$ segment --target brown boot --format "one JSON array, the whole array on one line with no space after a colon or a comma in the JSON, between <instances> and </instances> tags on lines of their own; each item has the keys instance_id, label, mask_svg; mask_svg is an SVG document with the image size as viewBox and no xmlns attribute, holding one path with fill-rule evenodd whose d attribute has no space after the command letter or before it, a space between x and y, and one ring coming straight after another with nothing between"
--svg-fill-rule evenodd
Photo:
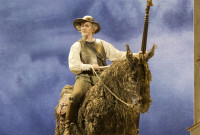
<instances>
[{"instance_id":1,"label":"brown boot","mask_svg":"<svg viewBox=\"0 0 200 135\"><path fill-rule=\"evenodd\" d=\"M70 126L70 125L73 121L74 117L76 113L76 105L69 100L68 99L68 103L66 111L65 122L65 128L64 135L71 135Z\"/></svg>"},{"instance_id":2,"label":"brown boot","mask_svg":"<svg viewBox=\"0 0 200 135\"><path fill-rule=\"evenodd\" d=\"M70 123L68 119L65 123L65 128L64 135L71 135L70 128Z\"/></svg>"}]
</instances>

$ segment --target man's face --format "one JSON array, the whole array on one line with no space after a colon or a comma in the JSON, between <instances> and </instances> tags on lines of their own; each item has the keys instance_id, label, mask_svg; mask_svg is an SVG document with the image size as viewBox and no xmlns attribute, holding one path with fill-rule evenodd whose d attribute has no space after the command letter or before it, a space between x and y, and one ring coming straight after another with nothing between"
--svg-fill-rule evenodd
<instances>
[{"instance_id":1,"label":"man's face","mask_svg":"<svg viewBox=\"0 0 200 135\"><path fill-rule=\"evenodd\" d=\"M93 28L91 23L89 22L83 22L81 25L81 33L83 37L92 36L93 34Z\"/></svg>"}]
</instances>

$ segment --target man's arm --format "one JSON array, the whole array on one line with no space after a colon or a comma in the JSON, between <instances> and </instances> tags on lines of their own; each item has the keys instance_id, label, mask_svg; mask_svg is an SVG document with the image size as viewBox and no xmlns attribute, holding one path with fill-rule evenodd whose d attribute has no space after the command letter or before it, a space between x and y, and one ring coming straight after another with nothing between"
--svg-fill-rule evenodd
<instances>
[{"instance_id":1,"label":"man's arm","mask_svg":"<svg viewBox=\"0 0 200 135\"><path fill-rule=\"evenodd\" d=\"M68 60L69 66L69 68L73 73L78 74L82 72L83 71L85 71L90 70L92 65L88 64L83 64L81 61L80 55L81 47L80 43L79 42L75 42L71 47L69 54Z\"/></svg>"},{"instance_id":2,"label":"man's arm","mask_svg":"<svg viewBox=\"0 0 200 135\"><path fill-rule=\"evenodd\" d=\"M111 61L120 60L122 60L126 59L126 52L117 50L114 46L107 42L103 40L101 40L104 47L104 49L106 53L106 58ZM138 53L133 53L133 55L138 56Z\"/></svg>"},{"instance_id":3,"label":"man's arm","mask_svg":"<svg viewBox=\"0 0 200 135\"><path fill-rule=\"evenodd\" d=\"M91 70L92 67L95 70L99 70L99 66L96 64L93 65L89 64L83 64L81 61L80 55L81 47L80 43L79 42L75 42L71 47L69 54L68 61L69 65L69 69L75 74L78 74L82 72L82 71L86 71Z\"/></svg>"}]
</instances>

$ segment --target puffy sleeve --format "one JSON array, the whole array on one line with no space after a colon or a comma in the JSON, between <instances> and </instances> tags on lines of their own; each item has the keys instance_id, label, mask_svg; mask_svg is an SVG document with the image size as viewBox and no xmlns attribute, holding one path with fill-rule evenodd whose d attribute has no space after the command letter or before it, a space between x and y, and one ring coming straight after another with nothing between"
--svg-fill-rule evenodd
<instances>
[{"instance_id":1,"label":"puffy sleeve","mask_svg":"<svg viewBox=\"0 0 200 135\"><path fill-rule=\"evenodd\" d=\"M105 41L101 40L102 44L103 44L106 55L106 58L111 61L119 60L123 60L126 59L126 52L117 50L114 46L109 43ZM135 53L133 53L133 55L138 55Z\"/></svg>"},{"instance_id":2,"label":"puffy sleeve","mask_svg":"<svg viewBox=\"0 0 200 135\"><path fill-rule=\"evenodd\" d=\"M80 54L81 48L81 44L78 42L76 42L71 46L68 59L69 67L69 68L74 74L78 74L82 72L83 71L85 71L90 70L92 65L90 64L83 64L81 61Z\"/></svg>"}]
</instances>

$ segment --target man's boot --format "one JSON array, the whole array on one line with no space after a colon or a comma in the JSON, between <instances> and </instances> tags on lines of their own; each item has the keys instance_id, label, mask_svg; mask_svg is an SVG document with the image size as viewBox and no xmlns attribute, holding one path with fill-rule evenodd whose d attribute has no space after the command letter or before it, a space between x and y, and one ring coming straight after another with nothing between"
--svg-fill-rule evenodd
<instances>
[{"instance_id":1,"label":"man's boot","mask_svg":"<svg viewBox=\"0 0 200 135\"><path fill-rule=\"evenodd\" d=\"M70 125L72 122L76 113L76 107L74 103L71 102L73 101L68 100L68 103L66 111L65 124L65 128L64 135L71 135L70 126Z\"/></svg>"},{"instance_id":2,"label":"man's boot","mask_svg":"<svg viewBox=\"0 0 200 135\"><path fill-rule=\"evenodd\" d=\"M64 135L71 135L70 126L70 121L68 119L65 123L65 128Z\"/></svg>"}]
</instances>

